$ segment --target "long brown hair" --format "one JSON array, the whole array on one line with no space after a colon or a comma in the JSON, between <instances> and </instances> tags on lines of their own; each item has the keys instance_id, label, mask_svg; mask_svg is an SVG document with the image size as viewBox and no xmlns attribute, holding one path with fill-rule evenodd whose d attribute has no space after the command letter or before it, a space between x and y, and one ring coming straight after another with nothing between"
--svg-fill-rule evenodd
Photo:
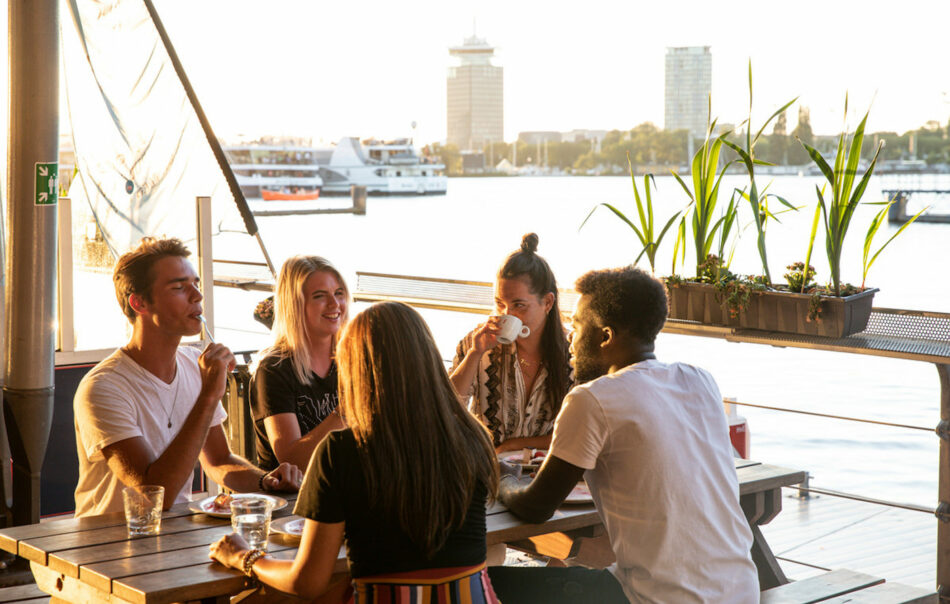
<instances>
[{"instance_id":1,"label":"long brown hair","mask_svg":"<svg viewBox=\"0 0 950 604\"><path fill-rule=\"evenodd\" d=\"M540 344L542 360L548 372L547 389L550 403L554 416L558 413L564 397L571 386L569 358L569 345L560 314L558 287L553 272L545 259L537 254L539 238L534 232L523 236L520 249L513 252L508 256L497 274L497 279L512 279L521 278L526 280L532 294L542 297L549 293L553 294L554 302L546 317Z\"/></svg>"},{"instance_id":2,"label":"long brown hair","mask_svg":"<svg viewBox=\"0 0 950 604\"><path fill-rule=\"evenodd\" d=\"M490 435L482 425L460 405L430 331L421 316L409 306L396 302L384 302L373 305L352 319L345 329L338 346L339 392L344 416L359 445L370 501L389 514L393 514L400 527L429 558L443 546L449 534L463 524L477 483L483 484L492 499L498 489L498 467Z\"/></svg>"}]
</instances>

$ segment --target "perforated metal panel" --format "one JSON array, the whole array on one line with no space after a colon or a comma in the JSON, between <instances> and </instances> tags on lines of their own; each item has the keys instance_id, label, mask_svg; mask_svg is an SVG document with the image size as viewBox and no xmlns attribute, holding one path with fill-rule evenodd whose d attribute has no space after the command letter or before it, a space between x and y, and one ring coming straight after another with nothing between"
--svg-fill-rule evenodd
<instances>
[{"instance_id":1,"label":"perforated metal panel","mask_svg":"<svg viewBox=\"0 0 950 604\"><path fill-rule=\"evenodd\" d=\"M872 354L883 356L950 364L950 314L881 308L872 311L868 326L865 331L845 338L828 338L746 330L735 330L731 335L725 336L727 340L741 341L819 349Z\"/></svg>"}]
</instances>

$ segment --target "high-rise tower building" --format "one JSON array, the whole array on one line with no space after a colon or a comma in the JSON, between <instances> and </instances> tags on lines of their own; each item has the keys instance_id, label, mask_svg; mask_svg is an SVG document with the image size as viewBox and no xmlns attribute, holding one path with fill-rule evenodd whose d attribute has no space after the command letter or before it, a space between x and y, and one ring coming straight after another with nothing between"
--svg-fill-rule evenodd
<instances>
[{"instance_id":1,"label":"high-rise tower building","mask_svg":"<svg viewBox=\"0 0 950 604\"><path fill-rule=\"evenodd\" d=\"M486 143L503 141L503 68L490 63L495 49L474 35L465 39L463 45L450 47L449 54L459 59L459 64L449 68L447 80L447 143L457 145L460 150L482 150Z\"/></svg>"},{"instance_id":2,"label":"high-rise tower building","mask_svg":"<svg viewBox=\"0 0 950 604\"><path fill-rule=\"evenodd\" d=\"M665 105L664 126L665 130L688 130L693 138L700 138L704 136L707 125L709 96L711 92L712 58L709 45L697 47L668 47L665 59Z\"/></svg>"}]
</instances>

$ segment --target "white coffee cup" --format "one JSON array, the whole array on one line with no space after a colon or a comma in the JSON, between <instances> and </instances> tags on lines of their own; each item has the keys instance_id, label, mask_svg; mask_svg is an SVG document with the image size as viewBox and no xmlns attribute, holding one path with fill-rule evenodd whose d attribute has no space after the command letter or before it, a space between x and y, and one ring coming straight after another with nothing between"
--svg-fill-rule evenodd
<instances>
[{"instance_id":1,"label":"white coffee cup","mask_svg":"<svg viewBox=\"0 0 950 604\"><path fill-rule=\"evenodd\" d=\"M509 315L500 315L498 318L498 325L499 331L497 335L497 340L503 344L509 344L515 341L519 337L526 337L530 335L531 331L529 327L523 324L519 318Z\"/></svg>"}]
</instances>

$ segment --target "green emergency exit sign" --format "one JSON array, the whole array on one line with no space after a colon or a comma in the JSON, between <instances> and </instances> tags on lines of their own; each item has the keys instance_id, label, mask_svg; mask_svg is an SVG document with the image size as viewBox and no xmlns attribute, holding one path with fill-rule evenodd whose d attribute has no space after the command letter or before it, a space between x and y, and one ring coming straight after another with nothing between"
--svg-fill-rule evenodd
<instances>
[{"instance_id":1,"label":"green emergency exit sign","mask_svg":"<svg viewBox=\"0 0 950 604\"><path fill-rule=\"evenodd\" d=\"M35 184L34 193L35 205L56 205L58 200L58 162L37 162L35 165Z\"/></svg>"}]
</instances>

